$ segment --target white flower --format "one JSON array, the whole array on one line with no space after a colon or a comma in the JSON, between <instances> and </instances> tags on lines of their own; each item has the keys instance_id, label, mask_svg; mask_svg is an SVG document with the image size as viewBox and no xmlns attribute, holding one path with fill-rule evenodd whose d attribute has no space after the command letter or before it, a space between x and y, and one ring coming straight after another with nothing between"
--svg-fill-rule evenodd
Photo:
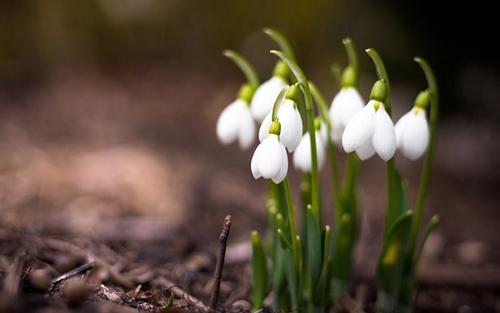
<instances>
[{"instance_id":1,"label":"white flower","mask_svg":"<svg viewBox=\"0 0 500 313\"><path fill-rule=\"evenodd\" d=\"M273 77L260 85L255 92L252 99L251 104L251 111L254 119L261 123L266 116L270 111L271 111L275 101L278 96L280 92L284 87L288 86L285 80L278 76L273 76Z\"/></svg>"},{"instance_id":2,"label":"white flower","mask_svg":"<svg viewBox=\"0 0 500 313\"><path fill-rule=\"evenodd\" d=\"M429 129L426 117L426 113L424 109L415 107L410 111L402 116L395 126L396 138L397 146L404 156L412 160L416 160L423 155L427 148L429 140Z\"/></svg>"},{"instance_id":3,"label":"white flower","mask_svg":"<svg viewBox=\"0 0 500 313\"><path fill-rule=\"evenodd\" d=\"M383 160L387 161L393 157L396 147L396 137L393 123L386 111L382 102L374 100L370 100L366 106L353 116L344 131L342 138L343 149L348 152L356 151L361 160L365 160L369 158L376 152Z\"/></svg>"},{"instance_id":4,"label":"white flower","mask_svg":"<svg viewBox=\"0 0 500 313\"><path fill-rule=\"evenodd\" d=\"M362 109L365 103L358 91L355 87L345 87L340 90L334 98L331 105L329 113L332 124L332 139L335 143L340 144L344 130L347 125L356 112Z\"/></svg>"},{"instance_id":5,"label":"white flower","mask_svg":"<svg viewBox=\"0 0 500 313\"><path fill-rule=\"evenodd\" d=\"M237 140L241 149L245 149L251 146L254 141L256 134L256 127L249 108L247 102L241 99L237 99L226 107L221 113L218 118L216 128L216 133L219 140L222 144L229 144Z\"/></svg>"},{"instance_id":6,"label":"white flower","mask_svg":"<svg viewBox=\"0 0 500 313\"><path fill-rule=\"evenodd\" d=\"M279 105L277 116L281 126L280 140L290 152L294 151L298 145L301 139L303 131L302 119L298 110L297 109L293 100L287 99ZM268 135L272 120L272 112L269 112L261 124L259 131L259 140L262 142Z\"/></svg>"},{"instance_id":7,"label":"white flower","mask_svg":"<svg viewBox=\"0 0 500 313\"><path fill-rule=\"evenodd\" d=\"M288 167L288 160L286 150L284 146L280 141L278 135L274 134L271 134L259 144L252 157L251 164L251 170L254 178L257 179L261 177L268 179L272 179L273 182L277 184L283 181L287 173Z\"/></svg>"},{"instance_id":8,"label":"white flower","mask_svg":"<svg viewBox=\"0 0 500 313\"><path fill-rule=\"evenodd\" d=\"M303 136L297 148L294 153L293 157L293 161L295 168L307 173L311 172L312 168L312 162L310 142L310 136L308 131ZM324 163L325 157L325 148L324 141L322 138L321 131L315 132L316 144L317 159L318 163L318 169L321 169Z\"/></svg>"}]
</instances>

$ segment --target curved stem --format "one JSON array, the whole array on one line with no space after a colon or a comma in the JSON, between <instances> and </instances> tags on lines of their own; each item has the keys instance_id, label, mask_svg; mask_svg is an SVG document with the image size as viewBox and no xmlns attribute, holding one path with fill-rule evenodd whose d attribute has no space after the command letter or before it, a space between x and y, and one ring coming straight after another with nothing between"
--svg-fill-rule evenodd
<instances>
[{"instance_id":1,"label":"curved stem","mask_svg":"<svg viewBox=\"0 0 500 313\"><path fill-rule=\"evenodd\" d=\"M379 79L383 79L385 82L387 89L387 96L384 102L385 108L388 114L391 116L392 108L390 83L385 66L380 56L376 50L372 48L370 48L365 50L366 52L371 58L376 68L377 74Z\"/></svg>"},{"instance_id":2,"label":"curved stem","mask_svg":"<svg viewBox=\"0 0 500 313\"><path fill-rule=\"evenodd\" d=\"M345 48L346 52L348 56L349 64L354 70L358 71L359 67L359 62L355 48L354 43L353 43L351 38L348 37L343 39L343 44Z\"/></svg>"},{"instance_id":3,"label":"curved stem","mask_svg":"<svg viewBox=\"0 0 500 313\"><path fill-rule=\"evenodd\" d=\"M295 54L291 45L288 39L280 32L272 28L264 28L263 30L265 34L267 34L271 39L277 43L280 48L291 60L296 61L296 59Z\"/></svg>"},{"instance_id":4,"label":"curved stem","mask_svg":"<svg viewBox=\"0 0 500 313\"><path fill-rule=\"evenodd\" d=\"M283 87L277 97L273 105L272 112L272 116L271 120L273 121L277 120L278 109L284 98L289 87Z\"/></svg>"},{"instance_id":5,"label":"curved stem","mask_svg":"<svg viewBox=\"0 0 500 313\"><path fill-rule=\"evenodd\" d=\"M435 76L430 66L424 59L417 57L413 58L421 67L425 74L428 85L428 89L430 93L431 106L430 111L430 139L421 174L419 187L415 209L415 219L412 228L410 242L411 252L415 248L423 213L423 208L428 188L432 159L434 150L436 133L439 111L439 97L437 84Z\"/></svg>"},{"instance_id":6,"label":"curved stem","mask_svg":"<svg viewBox=\"0 0 500 313\"><path fill-rule=\"evenodd\" d=\"M311 189L312 195L311 204L314 214L320 222L320 201L319 178L315 130L314 121L313 102L308 80L299 66L284 53L280 51L271 50L271 53L276 55L286 63L294 74L297 80L300 84L301 90L303 92L305 101L307 122L310 139L311 149L312 168L311 173Z\"/></svg>"},{"instance_id":7,"label":"curved stem","mask_svg":"<svg viewBox=\"0 0 500 313\"><path fill-rule=\"evenodd\" d=\"M392 225L398 217L397 212L395 194L395 184L394 180L395 174L395 169L394 158L391 158L387 163L387 181L388 201L388 205L385 222L384 231L384 239L388 233ZM384 64L380 56L376 50L371 48L365 50L366 52L371 58L376 68L376 71L379 79L383 79L386 85L387 91L387 95L384 104L387 112L391 117L392 113L391 94L390 81Z\"/></svg>"},{"instance_id":8,"label":"curved stem","mask_svg":"<svg viewBox=\"0 0 500 313\"><path fill-rule=\"evenodd\" d=\"M224 50L223 55L227 57L233 61L240 69L244 74L249 84L255 89L259 86L260 82L257 74L254 68L248 61L248 60L238 53L232 50Z\"/></svg>"}]
</instances>

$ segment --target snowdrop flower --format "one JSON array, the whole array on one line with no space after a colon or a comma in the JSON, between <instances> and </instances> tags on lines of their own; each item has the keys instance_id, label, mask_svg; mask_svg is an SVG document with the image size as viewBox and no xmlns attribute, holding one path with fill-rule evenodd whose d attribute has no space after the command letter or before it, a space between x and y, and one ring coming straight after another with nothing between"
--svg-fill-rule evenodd
<instances>
[{"instance_id":1,"label":"snowdrop flower","mask_svg":"<svg viewBox=\"0 0 500 313\"><path fill-rule=\"evenodd\" d=\"M244 99L250 98L247 96L240 96L239 98L227 106L221 113L218 118L216 128L216 133L219 140L223 144L229 144L237 140L241 149L247 149L253 144L256 134L256 126L251 114L248 101ZM247 86L243 86L240 92L240 95L250 92L244 89Z\"/></svg>"},{"instance_id":2,"label":"snowdrop flower","mask_svg":"<svg viewBox=\"0 0 500 313\"><path fill-rule=\"evenodd\" d=\"M251 102L251 111L254 118L257 122L262 122L266 116L272 109L274 102L278 96L281 90L288 85L285 78L287 74L288 70L287 66L282 62L277 62L274 72L273 77L268 80L260 85L255 92Z\"/></svg>"},{"instance_id":3,"label":"snowdrop flower","mask_svg":"<svg viewBox=\"0 0 500 313\"><path fill-rule=\"evenodd\" d=\"M341 89L334 98L331 105L329 113L332 124L332 139L335 143L340 144L344 130L351 119L358 111L362 109L365 103L357 89L352 86L348 86Z\"/></svg>"},{"instance_id":4,"label":"snowdrop flower","mask_svg":"<svg viewBox=\"0 0 500 313\"><path fill-rule=\"evenodd\" d=\"M258 145L252 157L251 164L251 171L255 179L262 177L266 179L270 179L277 184L283 181L287 173L288 167L288 160L285 147L280 140L280 123L276 121L273 122L269 131L269 135Z\"/></svg>"},{"instance_id":5,"label":"snowdrop flower","mask_svg":"<svg viewBox=\"0 0 500 313\"><path fill-rule=\"evenodd\" d=\"M302 120L295 101L286 98L279 106L277 114L277 117L281 124L281 131L280 140L289 152L293 152L297 147L302 137L303 129ZM262 123L259 130L259 140L262 142L268 135L272 120L272 112L270 111L265 118Z\"/></svg>"},{"instance_id":6,"label":"snowdrop flower","mask_svg":"<svg viewBox=\"0 0 500 313\"><path fill-rule=\"evenodd\" d=\"M360 159L365 160L377 153L385 162L393 157L396 149L396 137L393 123L389 115L385 110L384 105L381 99L385 98L385 83L377 80L372 91L372 99L380 99L378 100L370 100L367 105L355 114L345 129L342 138L342 144L345 151L350 152L355 151Z\"/></svg>"},{"instance_id":7,"label":"snowdrop flower","mask_svg":"<svg viewBox=\"0 0 500 313\"><path fill-rule=\"evenodd\" d=\"M415 160L419 158L423 155L427 148L429 140L429 128L426 116L426 110L425 108L428 102L429 96L427 91L424 91L417 97L416 104L412 110L402 116L395 126L396 138L397 146L404 156L411 160ZM424 104L420 104L422 100Z\"/></svg>"},{"instance_id":8,"label":"snowdrop flower","mask_svg":"<svg viewBox=\"0 0 500 313\"><path fill-rule=\"evenodd\" d=\"M312 169L312 162L310 142L310 136L308 131L303 136L298 146L293 155L293 163L295 168L301 171L306 173L310 173ZM320 130L315 132L318 169L321 169L324 163L325 157L325 143L326 141L322 135ZM326 128L323 124L322 129Z\"/></svg>"}]
</instances>

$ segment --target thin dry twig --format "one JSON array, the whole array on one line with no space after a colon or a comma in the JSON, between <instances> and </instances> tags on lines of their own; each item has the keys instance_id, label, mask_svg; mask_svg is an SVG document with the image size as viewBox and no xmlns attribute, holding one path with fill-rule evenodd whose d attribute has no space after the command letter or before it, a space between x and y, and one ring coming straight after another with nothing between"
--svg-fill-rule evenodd
<instances>
[{"instance_id":1,"label":"thin dry twig","mask_svg":"<svg viewBox=\"0 0 500 313\"><path fill-rule=\"evenodd\" d=\"M183 299L189 304L195 307L202 312L207 312L211 309L202 302L202 301L191 295L175 284L171 281L162 276L161 276L156 279L153 283L167 288L168 290L172 291L177 298Z\"/></svg>"},{"instance_id":2,"label":"thin dry twig","mask_svg":"<svg viewBox=\"0 0 500 313\"><path fill-rule=\"evenodd\" d=\"M229 236L230 228L232 223L231 219L231 215L227 215L224 220L222 231L219 237L220 242L217 257L217 261L215 270L214 275L212 288L210 296L210 309L214 311L216 310L216 308L219 296L221 279L224 263L225 254L228 236Z\"/></svg>"},{"instance_id":3,"label":"thin dry twig","mask_svg":"<svg viewBox=\"0 0 500 313\"><path fill-rule=\"evenodd\" d=\"M95 262L91 261L69 271L57 277L51 281L51 285L54 285L60 282L70 278L93 268L94 267L94 263Z\"/></svg>"}]
</instances>

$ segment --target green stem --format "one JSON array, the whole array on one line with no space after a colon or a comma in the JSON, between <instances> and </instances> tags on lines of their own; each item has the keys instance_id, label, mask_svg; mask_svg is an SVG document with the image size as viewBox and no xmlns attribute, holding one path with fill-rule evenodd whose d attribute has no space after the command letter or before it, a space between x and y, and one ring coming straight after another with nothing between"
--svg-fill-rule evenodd
<instances>
[{"instance_id":1,"label":"green stem","mask_svg":"<svg viewBox=\"0 0 500 313\"><path fill-rule=\"evenodd\" d=\"M310 138L311 148L312 169L311 172L311 185L312 199L311 204L313 211L319 222L320 220L320 199L319 180L319 176L317 156L316 141L314 121L313 102L308 80L299 66L284 53L280 51L271 50L271 53L276 55L286 63L294 74L297 80L300 84L301 90L304 95L308 128Z\"/></svg>"},{"instance_id":2,"label":"green stem","mask_svg":"<svg viewBox=\"0 0 500 313\"><path fill-rule=\"evenodd\" d=\"M358 158L354 152L350 153L348 153L346 159L346 174L345 172L343 187L344 185L344 192L352 192L354 189L356 184L359 166L359 162Z\"/></svg>"},{"instance_id":3,"label":"green stem","mask_svg":"<svg viewBox=\"0 0 500 313\"><path fill-rule=\"evenodd\" d=\"M349 64L356 72L359 72L359 62L355 47L353 42L351 38L348 37L343 39L343 44L345 48L346 52L348 56Z\"/></svg>"},{"instance_id":4,"label":"green stem","mask_svg":"<svg viewBox=\"0 0 500 313\"><path fill-rule=\"evenodd\" d=\"M295 213L288 177L287 175L282 183L285 192L285 196L287 204L290 231L292 247L295 264L298 267L300 263L298 247L296 241L297 235L297 231L295 219Z\"/></svg>"},{"instance_id":5,"label":"green stem","mask_svg":"<svg viewBox=\"0 0 500 313\"><path fill-rule=\"evenodd\" d=\"M312 96L317 104L319 109L320 115L327 128L327 146L328 156L330 160L331 166L331 172L333 184L333 189L335 197L335 201L337 202L339 197L340 189L340 181L338 171L338 165L337 161L336 150L333 144L331 137L333 125L329 117L328 105L327 104L324 97L314 83L310 81L309 84Z\"/></svg>"},{"instance_id":6,"label":"green stem","mask_svg":"<svg viewBox=\"0 0 500 313\"><path fill-rule=\"evenodd\" d=\"M436 133L439 111L439 97L437 84L435 76L430 66L424 59L417 57L413 58L421 67L425 74L428 85L428 89L430 93L431 106L430 111L430 139L421 174L419 187L415 209L415 217L411 232L410 243L410 251L414 251L418 237L423 212L423 208L428 189L431 166L435 143Z\"/></svg>"},{"instance_id":7,"label":"green stem","mask_svg":"<svg viewBox=\"0 0 500 313\"><path fill-rule=\"evenodd\" d=\"M257 74L253 66L249 62L248 60L238 53L232 50L224 50L223 55L227 57L233 61L240 69L244 74L249 84L255 89L259 86L260 82Z\"/></svg>"},{"instance_id":8,"label":"green stem","mask_svg":"<svg viewBox=\"0 0 500 313\"><path fill-rule=\"evenodd\" d=\"M397 218L394 185L395 167L394 158L391 158L387 163L387 174L388 206L388 211L386 215L386 219L384 229L384 237L387 236L388 232L396 218ZM377 73L379 79L383 79L386 85L387 93L386 98L384 102L385 109L390 117L392 114L391 91L390 82L385 66L380 56L376 50L371 48L365 50L372 60L375 65Z\"/></svg>"},{"instance_id":9,"label":"green stem","mask_svg":"<svg viewBox=\"0 0 500 313\"><path fill-rule=\"evenodd\" d=\"M283 87L277 97L273 105L272 112L272 116L271 120L274 121L278 120L277 116L278 112L279 106L282 102L285 97L287 91L289 87Z\"/></svg>"},{"instance_id":10,"label":"green stem","mask_svg":"<svg viewBox=\"0 0 500 313\"><path fill-rule=\"evenodd\" d=\"M264 28L263 30L271 39L277 43L280 48L292 61L296 62L296 59L294 51L288 39L280 32L272 28Z\"/></svg>"}]
</instances>

